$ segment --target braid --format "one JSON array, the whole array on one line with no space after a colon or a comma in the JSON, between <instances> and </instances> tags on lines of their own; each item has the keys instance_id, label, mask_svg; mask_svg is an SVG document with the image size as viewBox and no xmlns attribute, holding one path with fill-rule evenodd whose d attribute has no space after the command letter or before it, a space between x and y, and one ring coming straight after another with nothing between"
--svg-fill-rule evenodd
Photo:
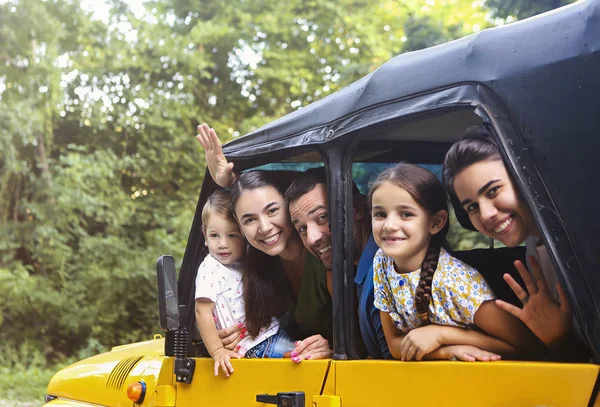
<instances>
[{"instance_id":1,"label":"braid","mask_svg":"<svg viewBox=\"0 0 600 407\"><path fill-rule=\"evenodd\" d=\"M421 266L420 279L416 289L415 298L418 318L423 321L425 325L429 324L428 310L431 299L431 287L434 274L437 268L443 237L442 238L439 233L432 237L427 253Z\"/></svg>"},{"instance_id":2,"label":"braid","mask_svg":"<svg viewBox=\"0 0 600 407\"><path fill-rule=\"evenodd\" d=\"M435 175L426 169L413 164L400 163L383 171L371 187L369 195L369 203L372 207L374 191L384 183L390 183L404 189L416 202L422 209L428 212L430 216L434 216L440 212L448 213L448 208L444 188ZM431 298L431 289L433 277L437 268L440 251L443 244L449 228L449 224L446 219L440 230L431 236L428 249L421 266L420 279L415 292L415 302L418 318L429 325L428 311Z\"/></svg>"}]
</instances>

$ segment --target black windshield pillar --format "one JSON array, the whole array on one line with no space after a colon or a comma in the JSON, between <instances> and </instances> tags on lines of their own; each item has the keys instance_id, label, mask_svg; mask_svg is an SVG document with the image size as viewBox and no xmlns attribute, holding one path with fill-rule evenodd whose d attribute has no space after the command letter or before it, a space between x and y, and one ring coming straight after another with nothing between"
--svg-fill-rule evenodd
<instances>
[{"instance_id":1,"label":"black windshield pillar","mask_svg":"<svg viewBox=\"0 0 600 407\"><path fill-rule=\"evenodd\" d=\"M332 242L333 256L332 260L333 298L333 315L334 331L333 342L334 359L342 359L355 358L352 341L356 310L355 301L353 248L353 230L351 202L352 190L351 179L349 185L346 176L346 158L347 144L333 142L325 148L328 182L330 225L332 236Z\"/></svg>"}]
</instances>

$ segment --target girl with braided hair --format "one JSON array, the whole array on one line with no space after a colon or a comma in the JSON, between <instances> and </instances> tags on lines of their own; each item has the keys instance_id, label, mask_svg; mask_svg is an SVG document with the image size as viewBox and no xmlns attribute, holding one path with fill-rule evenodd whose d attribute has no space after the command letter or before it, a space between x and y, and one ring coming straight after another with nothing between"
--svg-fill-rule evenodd
<instances>
[{"instance_id":1,"label":"girl with braided hair","mask_svg":"<svg viewBox=\"0 0 600 407\"><path fill-rule=\"evenodd\" d=\"M497 360L504 356L516 356L523 348L531 346L531 336L517 318L495 305L493 293L483 277L473 268L453 257L442 247L448 228L448 210L444 188L436 176L424 168L411 164L401 163L382 172L371 187L369 199L372 210L372 225L374 238L380 248L374 259L374 304L380 311L384 333L392 356L402 360L447 359L454 358L467 361L482 360Z\"/></svg>"}]
</instances>

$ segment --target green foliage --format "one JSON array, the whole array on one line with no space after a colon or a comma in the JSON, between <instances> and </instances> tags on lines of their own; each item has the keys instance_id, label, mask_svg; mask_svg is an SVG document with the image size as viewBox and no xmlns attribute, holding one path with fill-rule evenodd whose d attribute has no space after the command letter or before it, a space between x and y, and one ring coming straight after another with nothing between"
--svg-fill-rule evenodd
<instances>
[{"instance_id":1,"label":"green foliage","mask_svg":"<svg viewBox=\"0 0 600 407\"><path fill-rule=\"evenodd\" d=\"M479 248L489 248L489 238L488 238L480 233L463 228L459 223L453 211L450 207L450 216L449 221L450 227L446 238L451 248L456 251L469 250Z\"/></svg>"},{"instance_id":2,"label":"green foliage","mask_svg":"<svg viewBox=\"0 0 600 407\"><path fill-rule=\"evenodd\" d=\"M38 366L29 368L20 367L8 368L0 366L0 394L2 394L2 399L0 399L0 407L22 407L29 406L33 407L42 405L46 391L48 383L52 376L57 370L57 366L47 367L42 367Z\"/></svg>"},{"instance_id":3,"label":"green foliage","mask_svg":"<svg viewBox=\"0 0 600 407\"><path fill-rule=\"evenodd\" d=\"M0 406L4 406L3 402L10 403L5 406L18 406L17 401L29 401L34 403L30 405L40 405L44 396L48 381L56 370L56 366L48 367L44 357L33 343L26 341L17 347L11 346L5 343L0 346Z\"/></svg>"},{"instance_id":4,"label":"green foliage","mask_svg":"<svg viewBox=\"0 0 600 407\"><path fill-rule=\"evenodd\" d=\"M148 0L143 14L134 14L125 1L110 0L110 16L102 21L80 7L77 1L8 0L0 2L0 211L0 287L0 342L16 382L27 379L43 381L48 377L42 366L148 337L158 330L154 262L158 255L168 252L181 260L206 165L193 138L196 125L203 120L213 125L224 140L242 134L333 92L365 75L393 56L460 37L492 25L490 11L521 16L539 9L503 11L499 2L488 0L485 5L467 0L405 1L383 0L376 3L360 0L339 2L295 0L280 3L273 0ZM1 388L16 388L4 381Z\"/></svg>"},{"instance_id":5,"label":"green foliage","mask_svg":"<svg viewBox=\"0 0 600 407\"><path fill-rule=\"evenodd\" d=\"M486 5L492 12L494 16L502 19L515 18L522 19L554 9L574 2L576 0L492 0L486 0Z\"/></svg>"},{"instance_id":6,"label":"green foliage","mask_svg":"<svg viewBox=\"0 0 600 407\"><path fill-rule=\"evenodd\" d=\"M116 26L91 19L76 3L61 1L53 2L22 1L1 3L0 52L4 65L0 73L0 154L1 180L5 193L0 201L0 232L5 236L0 245L0 280L5 291L0 303L0 342L16 347L25 337L51 364L86 348L91 337L104 347L147 338L158 329L154 261L160 253L171 253L181 259L194 206L193 191L198 191L201 180L197 167L203 165L188 150L194 139L185 128L193 128L189 121L196 115L187 99L157 97L170 86L166 80L174 74L156 63L152 53L132 49ZM127 20L127 15L114 14L113 22ZM148 30L149 34L161 36L165 33ZM156 86L163 79L165 86Z\"/></svg>"}]
</instances>

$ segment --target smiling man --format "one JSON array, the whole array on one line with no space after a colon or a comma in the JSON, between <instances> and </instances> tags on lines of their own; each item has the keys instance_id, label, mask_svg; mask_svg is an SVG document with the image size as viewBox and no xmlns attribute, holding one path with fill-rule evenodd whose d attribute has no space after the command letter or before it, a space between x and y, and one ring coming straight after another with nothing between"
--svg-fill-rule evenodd
<instances>
[{"instance_id":1,"label":"smiling man","mask_svg":"<svg viewBox=\"0 0 600 407\"><path fill-rule=\"evenodd\" d=\"M286 192L285 195L293 225L300 235L304 246L315 256L320 260L328 271L328 283L331 292L332 246L328 207L328 198L325 169L321 168L311 169L296 177ZM362 338L370 356L374 358L391 358L384 336L378 311L373 304L374 297L372 260L378 248L371 235L371 227L364 197L359 192L355 184L353 190L354 214L354 243L355 263L357 270L355 281L357 288L359 322Z\"/></svg>"}]
</instances>

